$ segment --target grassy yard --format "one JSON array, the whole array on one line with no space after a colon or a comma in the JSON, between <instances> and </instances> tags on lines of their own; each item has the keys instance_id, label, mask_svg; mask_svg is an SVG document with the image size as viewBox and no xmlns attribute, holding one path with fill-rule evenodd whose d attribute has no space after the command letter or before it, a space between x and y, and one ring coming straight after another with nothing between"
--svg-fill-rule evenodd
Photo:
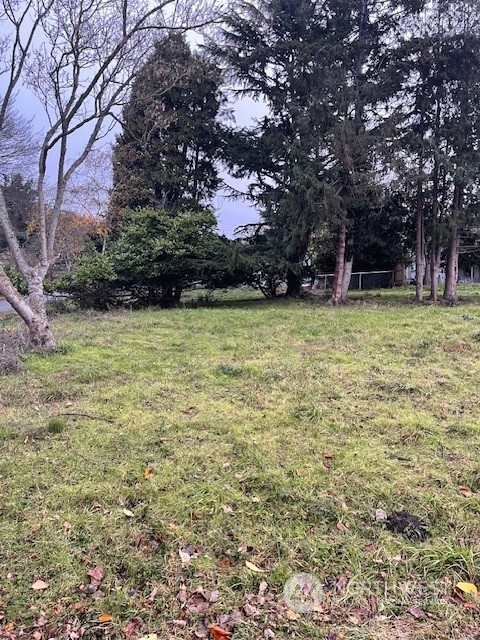
<instances>
[{"instance_id":1,"label":"grassy yard","mask_svg":"<svg viewBox=\"0 0 480 640\"><path fill-rule=\"evenodd\" d=\"M57 316L52 323L62 346L56 355L28 355L23 373L0 378L0 637L40 640L156 637L162 639L223 638L218 629L229 631L231 640L295 639L479 639L480 599L455 588L460 581L480 585L480 311L478 289L469 304L457 306L413 306L396 292L359 297L345 307L333 309L311 301L291 302L224 296L209 308ZM300 615L286 606L281 593L290 575L309 572L323 583L323 599L315 611ZM404 510L423 522L401 534L384 518Z\"/></svg>"}]
</instances>

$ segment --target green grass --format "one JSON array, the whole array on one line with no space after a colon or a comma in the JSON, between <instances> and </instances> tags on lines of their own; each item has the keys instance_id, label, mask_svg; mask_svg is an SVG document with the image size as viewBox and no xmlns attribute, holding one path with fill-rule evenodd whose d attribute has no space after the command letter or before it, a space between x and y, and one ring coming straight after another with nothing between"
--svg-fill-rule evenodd
<instances>
[{"instance_id":1,"label":"green grass","mask_svg":"<svg viewBox=\"0 0 480 640\"><path fill-rule=\"evenodd\" d=\"M480 313L477 288L465 288L464 306L414 306L404 290L353 296L350 305L334 309L314 301L265 301L248 293L226 296L208 308L60 316L52 321L62 348L56 355L30 354L23 373L0 378L0 626L25 631L26 637L63 638L84 628L86 638L126 638L125 626L134 620L133 638L156 632L159 638L196 638L213 622L233 629L233 640L258 640L270 628L277 638L474 638L479 609L453 596L457 581L480 583ZM322 610L291 621L281 598L285 580L299 572L313 573L326 586ZM391 532L374 515L379 507L389 514L404 508L428 523L429 537L421 543ZM95 591L86 572L98 565L105 575ZM426 616L420 621L407 612L415 604ZM262 580L268 583L267 599L256 596ZM30 589L37 578L49 584L42 592ZM225 617L237 610L239 622L232 626ZM181 563L180 548L193 556L187 564ZM264 571L255 574L244 563L248 560ZM112 622L99 622L102 612L112 616ZM472 490L468 498L460 494L461 485Z\"/></svg>"}]
</instances>

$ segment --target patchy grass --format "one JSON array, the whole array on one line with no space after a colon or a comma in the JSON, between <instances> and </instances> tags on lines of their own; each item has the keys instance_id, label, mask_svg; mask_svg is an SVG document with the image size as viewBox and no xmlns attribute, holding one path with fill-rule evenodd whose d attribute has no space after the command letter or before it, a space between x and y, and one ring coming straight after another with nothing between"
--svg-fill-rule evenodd
<instances>
[{"instance_id":1,"label":"patchy grass","mask_svg":"<svg viewBox=\"0 0 480 640\"><path fill-rule=\"evenodd\" d=\"M337 310L309 301L272 303L246 294L217 300L210 308L63 316L53 320L62 347L56 355L29 354L24 371L0 379L0 606L3 637L52 638L138 638L152 632L162 639L207 637L210 623L232 630L232 640L271 638L387 639L396 638L475 639L478 635L478 601L454 592L458 581L480 584L480 310L474 303L477 290L470 289L470 306L411 306L401 292L364 294ZM320 610L299 615L286 609L281 596L286 579L301 571L311 573L325 585ZM389 531L387 520L375 520L379 508L389 515L406 509L427 525L425 541ZM30 588L38 579L49 585L43 589ZM246 560L262 570L262 574L246 566Z\"/></svg>"}]
</instances>

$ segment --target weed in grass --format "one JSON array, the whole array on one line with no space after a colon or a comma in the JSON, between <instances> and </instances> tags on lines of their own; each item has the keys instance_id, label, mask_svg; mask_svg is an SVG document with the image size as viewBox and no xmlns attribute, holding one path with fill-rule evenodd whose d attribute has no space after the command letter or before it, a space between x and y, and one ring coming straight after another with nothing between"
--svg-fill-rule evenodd
<instances>
[{"instance_id":1,"label":"weed in grass","mask_svg":"<svg viewBox=\"0 0 480 640\"><path fill-rule=\"evenodd\" d=\"M67 425L66 419L61 417L55 417L50 419L47 425L47 431L52 434L58 434L62 433L65 429Z\"/></svg>"}]
</instances>

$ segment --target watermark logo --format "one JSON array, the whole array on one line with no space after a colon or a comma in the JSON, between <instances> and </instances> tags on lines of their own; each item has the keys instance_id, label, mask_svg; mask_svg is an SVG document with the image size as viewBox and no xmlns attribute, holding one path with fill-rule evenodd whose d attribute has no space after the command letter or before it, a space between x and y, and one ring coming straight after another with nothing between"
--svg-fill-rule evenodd
<instances>
[{"instance_id":1,"label":"watermark logo","mask_svg":"<svg viewBox=\"0 0 480 640\"><path fill-rule=\"evenodd\" d=\"M301 573L293 576L285 583L284 590L284 598L287 605L291 610L301 614L318 610L323 596L323 589L322 585L318 579L312 575L307 573Z\"/></svg>"}]
</instances>

